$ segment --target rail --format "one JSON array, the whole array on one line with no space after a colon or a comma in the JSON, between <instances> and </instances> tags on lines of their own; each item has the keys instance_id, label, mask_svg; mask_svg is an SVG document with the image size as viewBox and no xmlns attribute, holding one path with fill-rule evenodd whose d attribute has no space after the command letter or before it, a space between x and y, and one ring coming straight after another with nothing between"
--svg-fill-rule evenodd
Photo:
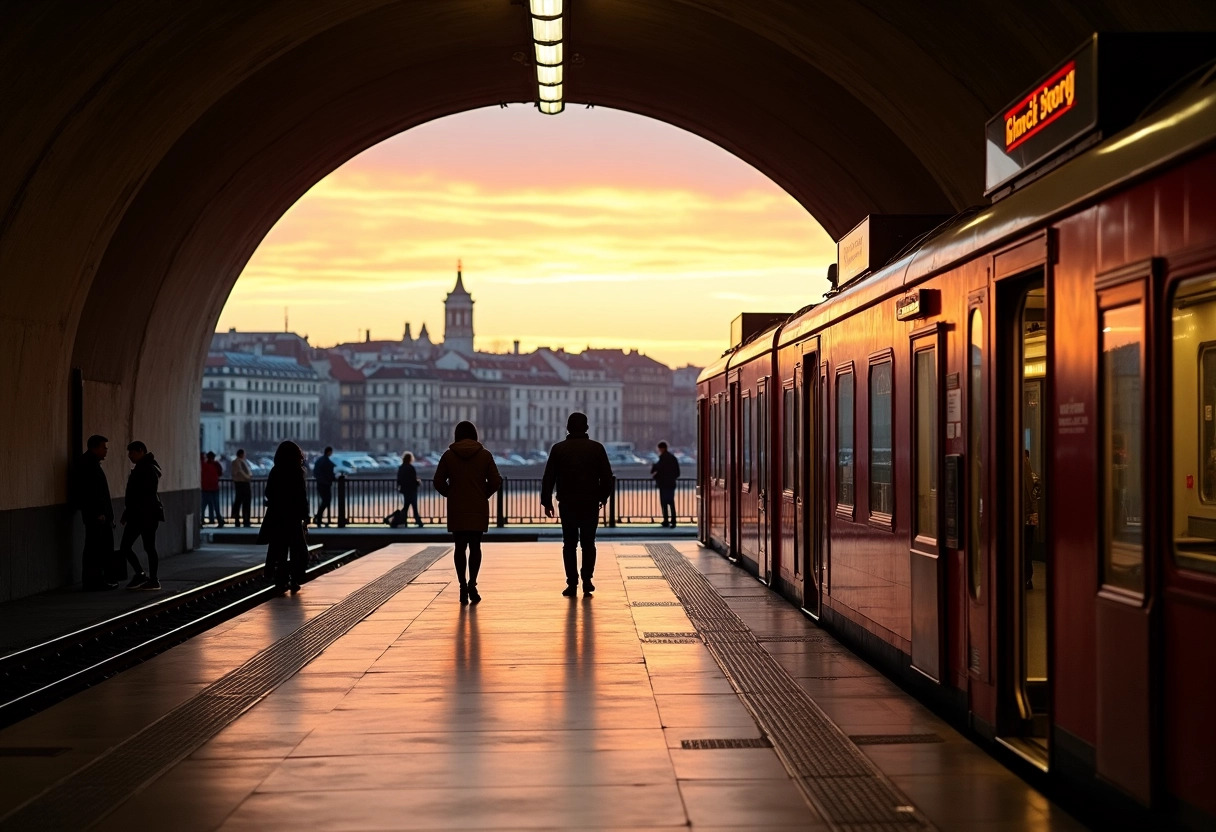
<instances>
[{"instance_id":1,"label":"rail","mask_svg":"<svg viewBox=\"0 0 1216 832\"><path fill-rule=\"evenodd\" d=\"M364 525L384 525L392 514L403 507L403 499L393 478L355 478L339 476L331 488L331 502L322 522L342 527ZM546 517L540 504L541 477L504 477L502 489L489 498L489 518L498 527L552 523L557 520ZM609 500L602 510L602 521L605 526L658 523L663 519L657 488L650 478L618 478ZM424 478L418 492L418 514L423 525L441 525L446 523L446 499L436 491L430 480ZM695 478L678 479L675 495L675 509L678 523L694 523L696 517ZM251 524L260 523L265 511L264 493L265 479L255 479L251 484ZM220 504L226 522L232 522L235 490L231 479L221 479L220 484ZM309 478L307 485L310 506L315 516L320 507L320 495L316 481ZM412 525L415 521L412 509L407 522Z\"/></svg>"},{"instance_id":2,"label":"rail","mask_svg":"<svg viewBox=\"0 0 1216 832\"><path fill-rule=\"evenodd\" d=\"M189 638L281 593L265 576L265 566L253 566L207 584L162 599L89 626L0 657L0 726L12 724L59 700ZM360 552L351 549L325 558L318 543L309 547L311 564L306 571L307 580L337 568L360 556Z\"/></svg>"}]
</instances>

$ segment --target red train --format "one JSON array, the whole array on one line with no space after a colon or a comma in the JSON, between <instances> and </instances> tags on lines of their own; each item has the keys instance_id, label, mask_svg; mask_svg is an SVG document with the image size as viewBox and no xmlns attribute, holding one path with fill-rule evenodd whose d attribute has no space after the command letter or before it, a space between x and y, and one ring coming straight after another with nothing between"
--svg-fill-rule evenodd
<instances>
[{"instance_id":1,"label":"red train","mask_svg":"<svg viewBox=\"0 0 1216 832\"><path fill-rule=\"evenodd\" d=\"M1057 113L1027 141L1025 108L1036 94L1072 80L1073 112L1090 96L1112 114L1104 79L1119 50L1095 39L989 126L989 185L1000 198L982 212L955 219L908 255L872 269L853 261L907 219L874 219L841 242L840 291L737 345L698 379L700 535L921 695L1045 772L1052 783L1146 810L1155 822L1210 828L1216 821L1216 71L1201 65L1147 114L1106 122L1102 114ZM1158 77L1133 94L1147 101L1164 86Z\"/></svg>"}]
</instances>

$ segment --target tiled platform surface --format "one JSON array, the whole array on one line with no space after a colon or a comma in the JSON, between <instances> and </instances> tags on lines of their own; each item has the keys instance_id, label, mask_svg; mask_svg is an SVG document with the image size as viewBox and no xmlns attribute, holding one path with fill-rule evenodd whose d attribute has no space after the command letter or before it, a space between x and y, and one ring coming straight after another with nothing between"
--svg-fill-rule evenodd
<instances>
[{"instance_id":1,"label":"tiled platform surface","mask_svg":"<svg viewBox=\"0 0 1216 832\"><path fill-rule=\"evenodd\" d=\"M0 656L71 632L161 599L167 595L191 589L265 562L266 547L252 544L236 545L204 544L195 551L160 557L159 576L164 590L157 592L125 591L125 581L116 589L97 592L82 592L79 584L16 600L0 603ZM142 565L148 563L140 544L135 551Z\"/></svg>"},{"instance_id":2,"label":"tiled platform surface","mask_svg":"<svg viewBox=\"0 0 1216 832\"><path fill-rule=\"evenodd\" d=\"M442 829L614 829L827 830L771 749L683 750L680 740L759 737L761 732L702 643L643 643L644 633L681 633L694 629L680 606L631 604L675 601L665 580L626 578L658 573L638 543L602 544L594 597L565 599L558 547L548 542L488 546L480 583L485 601L462 609L447 555L231 725L99 821L96 829L255 830L305 826L317 830ZM168 711L215 679L422 548L399 543L310 583L296 596L279 598L0 734L0 817ZM938 734L944 743L863 747L864 751L940 830L1070 830L1084 828L834 642L764 642L848 734ZM815 629L813 624L711 552L681 542L678 547L705 574L757 635L796 635ZM53 756L3 757L3 748L67 749Z\"/></svg>"}]
</instances>

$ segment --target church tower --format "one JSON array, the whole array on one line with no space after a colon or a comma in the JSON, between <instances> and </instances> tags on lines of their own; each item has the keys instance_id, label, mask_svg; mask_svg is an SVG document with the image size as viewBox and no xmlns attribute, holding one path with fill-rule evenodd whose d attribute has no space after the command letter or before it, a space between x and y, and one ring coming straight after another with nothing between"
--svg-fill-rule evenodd
<instances>
[{"instance_id":1,"label":"church tower","mask_svg":"<svg viewBox=\"0 0 1216 832\"><path fill-rule=\"evenodd\" d=\"M470 357L474 354L473 341L474 337L473 322L473 299L463 286L460 261L458 261L457 281L452 292L448 294L445 303L445 326L443 343L445 348Z\"/></svg>"}]
</instances>

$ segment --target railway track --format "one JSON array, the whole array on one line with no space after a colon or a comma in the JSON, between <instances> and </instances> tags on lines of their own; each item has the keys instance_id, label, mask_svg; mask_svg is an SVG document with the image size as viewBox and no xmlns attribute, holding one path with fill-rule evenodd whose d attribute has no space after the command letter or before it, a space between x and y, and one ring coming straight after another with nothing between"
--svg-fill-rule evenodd
<instances>
[{"instance_id":1,"label":"railway track","mask_svg":"<svg viewBox=\"0 0 1216 832\"><path fill-rule=\"evenodd\" d=\"M264 577L265 568L259 565L30 647L0 657L0 727L10 725L247 610L283 592ZM363 554L354 549L324 554L319 543L308 548L319 559L305 571L309 579L342 566Z\"/></svg>"}]
</instances>

